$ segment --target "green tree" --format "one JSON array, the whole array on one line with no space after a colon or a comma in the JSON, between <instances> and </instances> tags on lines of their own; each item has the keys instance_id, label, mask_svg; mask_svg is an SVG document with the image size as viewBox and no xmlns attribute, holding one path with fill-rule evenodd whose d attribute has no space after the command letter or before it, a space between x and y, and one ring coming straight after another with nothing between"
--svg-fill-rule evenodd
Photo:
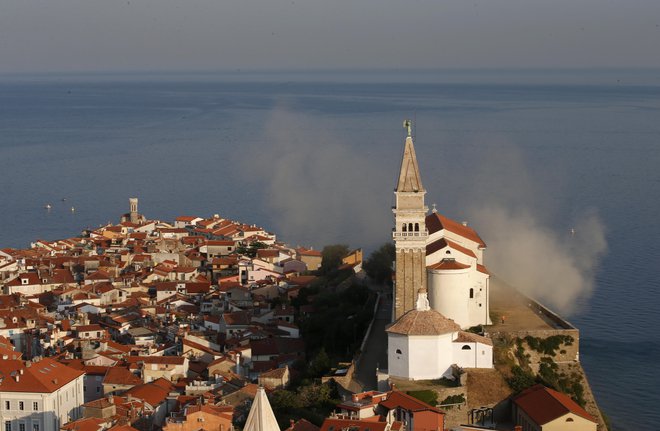
<instances>
[{"instance_id":1,"label":"green tree","mask_svg":"<svg viewBox=\"0 0 660 431\"><path fill-rule=\"evenodd\" d=\"M277 390L272 393L269 400L273 409L277 411L289 411L292 409L298 408L302 406L298 397L295 393L287 390Z\"/></svg>"},{"instance_id":2,"label":"green tree","mask_svg":"<svg viewBox=\"0 0 660 431\"><path fill-rule=\"evenodd\" d=\"M316 377L324 375L331 367L331 362L329 357L324 348L322 348L312 360L309 369L309 374Z\"/></svg>"},{"instance_id":3,"label":"green tree","mask_svg":"<svg viewBox=\"0 0 660 431\"><path fill-rule=\"evenodd\" d=\"M343 257L344 257L350 252L348 245L344 244L334 244L325 246L322 251L322 261L320 271L320 273L325 275L337 270L340 265L341 265Z\"/></svg>"},{"instance_id":4,"label":"green tree","mask_svg":"<svg viewBox=\"0 0 660 431\"><path fill-rule=\"evenodd\" d=\"M378 283L386 283L391 286L392 284L393 262L395 259L395 247L393 243L389 242L384 244L371 254L364 264L364 268L371 279Z\"/></svg>"},{"instance_id":5,"label":"green tree","mask_svg":"<svg viewBox=\"0 0 660 431\"><path fill-rule=\"evenodd\" d=\"M238 254L245 255L251 258L255 257L259 249L263 249L268 247L268 245L262 242L256 241L251 243L249 247L242 245L236 248L235 252Z\"/></svg>"}]
</instances>

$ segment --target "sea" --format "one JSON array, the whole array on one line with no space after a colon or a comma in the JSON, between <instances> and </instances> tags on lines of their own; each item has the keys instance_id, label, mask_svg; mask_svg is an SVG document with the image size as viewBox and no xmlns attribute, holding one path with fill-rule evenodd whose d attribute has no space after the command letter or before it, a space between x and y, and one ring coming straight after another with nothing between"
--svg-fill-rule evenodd
<instances>
[{"instance_id":1,"label":"sea","mask_svg":"<svg viewBox=\"0 0 660 431\"><path fill-rule=\"evenodd\" d=\"M597 230L607 244L575 266L581 277L564 316L582 331L580 358L600 406L616 430L660 430L660 377L656 367L660 360L660 333L658 323L660 300L660 70L589 69L573 70L499 70L224 71L220 72L0 75L0 247L28 247L33 240L75 237L84 229L115 221L128 210L128 197L139 197L139 210L149 218L171 220L180 215L220 216L266 227L288 244L318 247L336 242L363 248L367 254L390 239L392 223L391 207L405 133L403 119L411 119L427 204L453 218L475 217L483 224L504 214L525 215L526 229L541 231L543 240L529 267L557 258L580 261L571 242L593 233L580 231L581 219L597 220ZM508 229L515 247L524 248L527 240L514 236L518 228L509 224L498 232L472 225L486 241ZM562 284L561 269L542 275ZM499 251L495 245L487 249L486 261Z\"/></svg>"}]
</instances>

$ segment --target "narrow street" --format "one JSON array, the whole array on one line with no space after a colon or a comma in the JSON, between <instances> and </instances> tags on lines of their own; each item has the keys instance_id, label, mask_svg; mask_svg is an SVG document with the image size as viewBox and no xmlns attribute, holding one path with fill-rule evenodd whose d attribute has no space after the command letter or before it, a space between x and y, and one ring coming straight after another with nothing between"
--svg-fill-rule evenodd
<instances>
[{"instance_id":1,"label":"narrow street","mask_svg":"<svg viewBox=\"0 0 660 431\"><path fill-rule=\"evenodd\" d=\"M387 337L385 331L385 327L390 323L392 303L391 298L386 294L381 295L373 326L371 332L367 341L354 377L352 387L358 386L364 391L377 389L376 368L387 369Z\"/></svg>"}]
</instances>

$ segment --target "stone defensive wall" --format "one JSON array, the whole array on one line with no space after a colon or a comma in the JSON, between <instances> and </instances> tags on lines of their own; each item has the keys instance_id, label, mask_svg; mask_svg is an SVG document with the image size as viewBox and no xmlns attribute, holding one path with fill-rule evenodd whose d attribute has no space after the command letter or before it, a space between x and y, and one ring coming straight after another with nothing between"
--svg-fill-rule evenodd
<instances>
[{"instance_id":1,"label":"stone defensive wall","mask_svg":"<svg viewBox=\"0 0 660 431\"><path fill-rule=\"evenodd\" d=\"M554 362L579 361L579 330L561 316L539 302L524 295L517 291L515 300L510 302L508 313L516 315L521 324L502 324L498 322L488 329L489 335L493 338L508 338L512 340L519 338L531 337L544 340L554 336L568 336L572 337L572 342L562 344L554 356ZM537 362L539 358L532 355L531 362ZM533 320L534 324L525 324Z\"/></svg>"}]
</instances>

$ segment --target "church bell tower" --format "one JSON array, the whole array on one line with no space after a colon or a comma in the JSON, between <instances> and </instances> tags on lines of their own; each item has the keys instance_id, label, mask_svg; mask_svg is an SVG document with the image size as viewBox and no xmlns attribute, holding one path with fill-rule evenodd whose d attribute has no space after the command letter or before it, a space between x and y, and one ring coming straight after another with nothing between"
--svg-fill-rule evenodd
<instances>
[{"instance_id":1,"label":"church bell tower","mask_svg":"<svg viewBox=\"0 0 660 431\"><path fill-rule=\"evenodd\" d=\"M426 246L428 235L425 223L425 219L428 209L425 205L425 197L426 191L422 184L412 138L411 121L406 119L404 126L407 130L407 136L405 141L401 167L395 194L396 203L393 209L395 224L393 231L396 253L394 290L393 321L397 320L405 313L415 308L417 291L427 288L426 263Z\"/></svg>"}]
</instances>

